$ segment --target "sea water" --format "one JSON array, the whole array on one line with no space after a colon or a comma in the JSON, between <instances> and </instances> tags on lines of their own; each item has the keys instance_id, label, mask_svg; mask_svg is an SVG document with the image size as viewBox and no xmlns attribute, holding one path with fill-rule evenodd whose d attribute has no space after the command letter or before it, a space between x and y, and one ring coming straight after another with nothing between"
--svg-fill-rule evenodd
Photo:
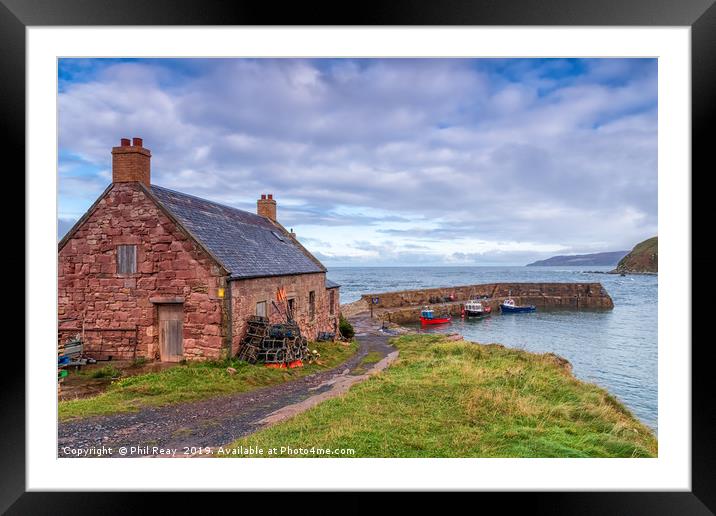
<instances>
[{"instance_id":1,"label":"sea water","mask_svg":"<svg viewBox=\"0 0 716 516\"><path fill-rule=\"evenodd\" d=\"M657 320L658 280L657 276L635 275L625 276L595 273L590 271L607 272L611 267L586 266L582 267L393 267L330 268L327 277L341 285L340 294L341 304L355 301L363 294L402 290L501 282L600 282L614 300L614 310L592 311L538 310L534 313L501 315L498 311L490 317L481 320L454 318L452 324L422 329L419 324L413 326L427 332L459 332L468 340L484 343L500 343L510 347L541 353L552 352L570 360L576 377L602 386L624 403L634 415L651 428L657 431Z\"/></svg>"}]
</instances>

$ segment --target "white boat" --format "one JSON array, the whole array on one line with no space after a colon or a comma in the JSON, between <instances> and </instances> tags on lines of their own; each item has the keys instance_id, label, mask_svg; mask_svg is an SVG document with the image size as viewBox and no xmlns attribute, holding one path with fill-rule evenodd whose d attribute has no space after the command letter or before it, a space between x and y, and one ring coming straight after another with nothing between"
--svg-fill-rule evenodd
<instances>
[{"instance_id":1,"label":"white boat","mask_svg":"<svg viewBox=\"0 0 716 516\"><path fill-rule=\"evenodd\" d=\"M476 300L470 300L464 304L464 312L466 317L482 317L491 314L491 307L483 305L482 301Z\"/></svg>"}]
</instances>

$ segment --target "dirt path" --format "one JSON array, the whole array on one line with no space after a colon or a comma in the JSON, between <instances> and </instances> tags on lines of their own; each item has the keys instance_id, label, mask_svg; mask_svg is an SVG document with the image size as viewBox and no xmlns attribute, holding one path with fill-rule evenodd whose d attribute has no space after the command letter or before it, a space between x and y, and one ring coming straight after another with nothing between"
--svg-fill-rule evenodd
<instances>
[{"instance_id":1,"label":"dirt path","mask_svg":"<svg viewBox=\"0 0 716 516\"><path fill-rule=\"evenodd\" d=\"M154 446L183 457L186 448L214 447L227 444L238 438L254 432L262 427L304 410L327 397L326 393L337 388L347 388L358 380L348 380L352 372L361 373L361 380L365 371L357 368L368 353L377 352L384 358L396 350L387 343L389 336L374 328L369 319L357 318L355 324L359 349L353 357L336 368L285 383L238 394L156 408L146 408L138 412L96 417L60 423L58 431L58 457L76 457L81 453L94 457L101 449L104 456L130 457L149 456L171 456L155 452ZM122 454L121 447L126 447L126 453Z\"/></svg>"}]
</instances>

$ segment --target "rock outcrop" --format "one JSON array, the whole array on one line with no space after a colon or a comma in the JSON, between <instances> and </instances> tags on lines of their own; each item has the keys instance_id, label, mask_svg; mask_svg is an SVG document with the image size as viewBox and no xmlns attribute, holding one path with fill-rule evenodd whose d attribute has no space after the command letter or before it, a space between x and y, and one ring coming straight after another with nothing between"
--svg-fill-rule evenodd
<instances>
[{"instance_id":1,"label":"rock outcrop","mask_svg":"<svg viewBox=\"0 0 716 516\"><path fill-rule=\"evenodd\" d=\"M620 260L616 268L611 273L628 274L633 274L658 273L658 237L656 236L639 243L635 246L630 253Z\"/></svg>"}]
</instances>

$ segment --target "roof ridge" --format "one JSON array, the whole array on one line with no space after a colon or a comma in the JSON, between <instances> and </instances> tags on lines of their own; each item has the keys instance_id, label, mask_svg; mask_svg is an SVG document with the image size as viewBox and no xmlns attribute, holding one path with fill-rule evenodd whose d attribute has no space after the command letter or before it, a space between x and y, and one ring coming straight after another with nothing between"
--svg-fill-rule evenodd
<instances>
[{"instance_id":1,"label":"roof ridge","mask_svg":"<svg viewBox=\"0 0 716 516\"><path fill-rule=\"evenodd\" d=\"M195 199L199 201L208 203L213 204L220 207L241 212L250 215L259 219L265 219L265 218L255 213L218 202L195 195L172 189L163 186L152 184L150 188L158 188L165 191L177 194Z\"/></svg>"}]
</instances>

